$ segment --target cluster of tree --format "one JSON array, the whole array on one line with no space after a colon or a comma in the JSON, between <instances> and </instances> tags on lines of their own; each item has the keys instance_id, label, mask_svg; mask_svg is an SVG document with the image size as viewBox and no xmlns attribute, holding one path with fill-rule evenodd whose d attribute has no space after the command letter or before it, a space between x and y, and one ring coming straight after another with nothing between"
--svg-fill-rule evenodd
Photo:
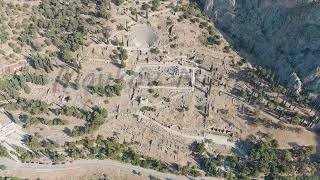
<instances>
[{"instance_id":1,"label":"cluster of tree","mask_svg":"<svg viewBox=\"0 0 320 180\"><path fill-rule=\"evenodd\" d=\"M313 147L300 147L296 149L284 150L278 149L278 145L277 141L273 139L269 140L264 140L253 138L246 141L243 145L249 144L248 156L244 158L238 158L238 160L233 162L235 166L235 170L243 177L250 176L254 176L256 177L262 174L263 175L273 177L285 176L286 177L292 177L298 175L310 175L314 173L313 170L315 170L315 164L312 163L310 158L313 151Z\"/></svg>"},{"instance_id":2,"label":"cluster of tree","mask_svg":"<svg viewBox=\"0 0 320 180\"><path fill-rule=\"evenodd\" d=\"M280 121L277 123L276 123L269 119L265 118L256 117L252 119L254 120L253 121L252 123L256 125L261 125L266 127L269 128L279 129L284 130L288 130L289 128L284 122Z\"/></svg>"},{"instance_id":3,"label":"cluster of tree","mask_svg":"<svg viewBox=\"0 0 320 180\"><path fill-rule=\"evenodd\" d=\"M140 166L144 168L147 168L156 170L162 172L172 172L172 171L168 166L168 165L158 160L148 157L146 157L137 153L131 148L127 148L123 153L121 159L123 162L130 163L134 165Z\"/></svg>"},{"instance_id":4,"label":"cluster of tree","mask_svg":"<svg viewBox=\"0 0 320 180\"><path fill-rule=\"evenodd\" d=\"M151 86L159 86L163 85L161 81L159 80L156 80L148 82L148 85Z\"/></svg>"},{"instance_id":5,"label":"cluster of tree","mask_svg":"<svg viewBox=\"0 0 320 180\"><path fill-rule=\"evenodd\" d=\"M31 92L31 88L28 86L27 82L31 82L31 83L40 85L44 85L48 84L48 76L46 75L38 75L34 73L28 73L28 72L22 75L13 75L11 78L0 80L0 90L5 93L1 93L0 96L4 99L15 99L19 97L20 93L19 91L24 90L24 92L28 94Z\"/></svg>"},{"instance_id":6,"label":"cluster of tree","mask_svg":"<svg viewBox=\"0 0 320 180\"><path fill-rule=\"evenodd\" d=\"M133 70L127 70L126 73L127 75L131 76L135 75L135 71Z\"/></svg>"},{"instance_id":7,"label":"cluster of tree","mask_svg":"<svg viewBox=\"0 0 320 180\"><path fill-rule=\"evenodd\" d=\"M51 59L49 57L45 57L43 58L38 54L34 54L29 58L31 66L35 69L44 69L47 73L51 73L49 72L53 71L53 65Z\"/></svg>"},{"instance_id":8,"label":"cluster of tree","mask_svg":"<svg viewBox=\"0 0 320 180\"><path fill-rule=\"evenodd\" d=\"M214 156L207 152L204 143L195 143L195 150L200 167L206 174L206 176L222 176L228 179L247 179L251 177L259 178L261 177L268 178L293 177L301 175L309 176L313 174L317 165L311 158L313 151L313 147L301 147L293 149L278 149L278 144L276 140L265 138L267 139L263 139L250 138L240 144L240 148L246 151L241 154L236 154L229 156L224 156L220 155ZM202 175L197 167L188 165L183 167L170 165L149 157L137 153L127 145L118 143L115 138L108 138L106 139L99 135L96 139L85 138L74 142L66 142L64 145L65 152L68 157L75 159L85 159L89 158L96 159L113 159L139 166L156 170L162 172L167 172L179 174L190 175L196 177ZM38 154L30 153L24 149L18 149L19 156L22 161L29 161L39 154L44 154L55 162L60 162L65 160L65 155L55 150L61 147L54 142L49 140L44 140L40 141L38 135L30 136L25 137L24 141L29 148Z\"/></svg>"},{"instance_id":9,"label":"cluster of tree","mask_svg":"<svg viewBox=\"0 0 320 180\"><path fill-rule=\"evenodd\" d=\"M74 128L71 132L71 136L79 136L87 134L90 134L95 131L98 130L99 127L104 124L105 120L106 119L108 114L106 110L102 108L94 107L92 112L89 113L86 118L87 123L83 126L75 126Z\"/></svg>"},{"instance_id":10,"label":"cluster of tree","mask_svg":"<svg viewBox=\"0 0 320 180\"><path fill-rule=\"evenodd\" d=\"M277 140L271 139L272 138L258 139L254 137L250 137L239 145L239 147L246 151L246 155L234 153L232 156L213 156L206 152L204 145L198 143L196 150L199 156L200 168L209 176L223 176L229 179L247 179L251 177L257 178L261 177L275 179L273 178L288 177L293 177L303 175L310 176L316 171L317 163L310 158L313 152L313 147L301 147L293 149L279 149ZM227 169L230 171L225 171L222 169Z\"/></svg>"},{"instance_id":11,"label":"cluster of tree","mask_svg":"<svg viewBox=\"0 0 320 180\"><path fill-rule=\"evenodd\" d=\"M35 135L26 135L23 140L23 141L26 145L27 147L36 152L41 148L42 148L41 142L39 140L39 135L37 134Z\"/></svg>"},{"instance_id":12,"label":"cluster of tree","mask_svg":"<svg viewBox=\"0 0 320 180\"><path fill-rule=\"evenodd\" d=\"M256 87L260 87L263 83L268 85L273 88L273 90L277 92L277 98L278 98L280 93L287 95L287 97L289 97L291 101L295 101L298 103L302 103L305 105L309 105L310 101L310 100L307 96L301 95L297 95L294 93L292 93L290 89L285 87L280 84L280 79L276 79L275 73L270 69L264 68L261 66L257 66L256 69L247 72L246 77L247 75L247 80Z\"/></svg>"},{"instance_id":13,"label":"cluster of tree","mask_svg":"<svg viewBox=\"0 0 320 180\"><path fill-rule=\"evenodd\" d=\"M149 10L150 6L148 3L145 2L143 3L141 8L145 11L146 18L148 18L149 14Z\"/></svg>"},{"instance_id":14,"label":"cluster of tree","mask_svg":"<svg viewBox=\"0 0 320 180\"><path fill-rule=\"evenodd\" d=\"M41 157L41 155L44 155L50 159L54 162L61 162L65 160L65 155L57 151L60 147L60 145L53 141L49 139L46 139L40 140L41 137L37 134L33 135L27 135L23 140L27 147L33 151L34 152L28 152L32 154L31 160L35 158Z\"/></svg>"},{"instance_id":15,"label":"cluster of tree","mask_svg":"<svg viewBox=\"0 0 320 180\"><path fill-rule=\"evenodd\" d=\"M221 41L220 36L216 35L211 35L207 36L201 36L200 35L199 40L203 45L207 46L211 46L217 44L215 45L220 45L221 43Z\"/></svg>"},{"instance_id":16,"label":"cluster of tree","mask_svg":"<svg viewBox=\"0 0 320 180\"><path fill-rule=\"evenodd\" d=\"M56 162L61 162L65 161L66 156L64 154L60 153L57 151L47 151L46 153L48 158L49 157L53 162L58 163Z\"/></svg>"},{"instance_id":17,"label":"cluster of tree","mask_svg":"<svg viewBox=\"0 0 320 180\"><path fill-rule=\"evenodd\" d=\"M71 87L72 88L76 90L78 90L80 87L80 82L81 74L78 74L76 79L73 82L72 79L72 75L74 75L70 72L71 73L67 72L61 77L62 76L57 76L56 78L56 82L57 82L65 88Z\"/></svg>"},{"instance_id":18,"label":"cluster of tree","mask_svg":"<svg viewBox=\"0 0 320 180\"><path fill-rule=\"evenodd\" d=\"M30 93L30 88L26 83L25 77L24 79L23 77L16 75L15 75L8 79L0 80L0 90L5 93L2 94L1 92L1 96L5 99L10 99L19 97L20 93L19 92L20 90L24 90L26 93Z\"/></svg>"},{"instance_id":19,"label":"cluster of tree","mask_svg":"<svg viewBox=\"0 0 320 180\"><path fill-rule=\"evenodd\" d=\"M100 17L101 17L108 20L109 19L111 18L111 15L109 11L111 7L111 0L99 0L101 1L97 1L97 16Z\"/></svg>"},{"instance_id":20,"label":"cluster of tree","mask_svg":"<svg viewBox=\"0 0 320 180\"><path fill-rule=\"evenodd\" d=\"M26 74L22 74L24 75L20 77L23 78L24 78L26 82L30 82L34 84L41 85L47 85L49 83L48 76L49 75L44 74L46 75L38 75L34 73L24 73Z\"/></svg>"},{"instance_id":21,"label":"cluster of tree","mask_svg":"<svg viewBox=\"0 0 320 180\"><path fill-rule=\"evenodd\" d=\"M14 50L12 51L18 54L21 53L22 49L21 51L21 47L14 43L10 42L8 43L9 47L10 47Z\"/></svg>"},{"instance_id":22,"label":"cluster of tree","mask_svg":"<svg viewBox=\"0 0 320 180\"><path fill-rule=\"evenodd\" d=\"M224 157L219 155L217 156L210 155L207 151L205 145L206 144L202 142L200 143L196 142L191 145L194 146L193 150L196 154L195 155L198 160L198 162L200 165L200 169L202 169L206 174L206 176L210 176L219 177L224 176L223 171L221 171L220 172L219 167L223 167L224 165L223 163Z\"/></svg>"},{"instance_id":23,"label":"cluster of tree","mask_svg":"<svg viewBox=\"0 0 320 180\"><path fill-rule=\"evenodd\" d=\"M199 24L199 28L207 28L209 25L208 21L201 21Z\"/></svg>"},{"instance_id":24,"label":"cluster of tree","mask_svg":"<svg viewBox=\"0 0 320 180\"><path fill-rule=\"evenodd\" d=\"M131 7L129 8L131 15L135 16L135 21L138 21L138 13L137 8L133 7Z\"/></svg>"},{"instance_id":25,"label":"cluster of tree","mask_svg":"<svg viewBox=\"0 0 320 180\"><path fill-rule=\"evenodd\" d=\"M181 11L184 13L179 17L178 21L182 21L184 19L188 19L193 23L197 23L199 24L199 28L208 30L207 31L207 33L198 37L199 40L201 44L206 45L204 46L221 45L222 41L220 37L217 33L217 32L211 24L210 26L208 19L205 14L202 10L203 5L200 0L189 0L189 4L179 4L179 2L175 8L175 11Z\"/></svg>"},{"instance_id":26,"label":"cluster of tree","mask_svg":"<svg viewBox=\"0 0 320 180\"><path fill-rule=\"evenodd\" d=\"M81 33L83 32L74 32L70 34L66 37L64 49L66 50L70 50L74 52L75 51L82 45L84 45L84 43L85 39L83 34Z\"/></svg>"},{"instance_id":27,"label":"cluster of tree","mask_svg":"<svg viewBox=\"0 0 320 180\"><path fill-rule=\"evenodd\" d=\"M160 0L153 0L151 1L152 5L151 10L155 11L156 9L157 11L157 7L158 8L160 4Z\"/></svg>"},{"instance_id":28,"label":"cluster of tree","mask_svg":"<svg viewBox=\"0 0 320 180\"><path fill-rule=\"evenodd\" d=\"M160 53L160 49L157 47L153 48L152 49L151 47L150 52L154 54L159 54Z\"/></svg>"},{"instance_id":29,"label":"cluster of tree","mask_svg":"<svg viewBox=\"0 0 320 180\"><path fill-rule=\"evenodd\" d=\"M27 30L28 34L34 34L39 31L43 29L45 30L44 35L52 41L55 46L62 48L68 49L74 51L78 49L81 44L83 44L83 40L86 35L88 31L88 22L80 15L89 13L88 7L80 1L76 1L64 2L56 0L49 0L45 1L42 1L38 7L38 11L43 15L30 19L35 23L31 23ZM30 33L33 28L36 32Z\"/></svg>"},{"instance_id":30,"label":"cluster of tree","mask_svg":"<svg viewBox=\"0 0 320 180\"><path fill-rule=\"evenodd\" d=\"M124 61L128 59L128 55L127 50L121 47L118 47L116 51L113 51L113 54L110 54L110 57L115 65L116 65L120 68L124 68L126 66Z\"/></svg>"},{"instance_id":31,"label":"cluster of tree","mask_svg":"<svg viewBox=\"0 0 320 180\"><path fill-rule=\"evenodd\" d=\"M59 54L59 58L64 62L77 70L82 69L82 66L80 62L73 57L71 50L70 50L66 48L61 48Z\"/></svg>"},{"instance_id":32,"label":"cluster of tree","mask_svg":"<svg viewBox=\"0 0 320 180\"><path fill-rule=\"evenodd\" d=\"M1 30L0 33L0 44L3 44L7 42L9 38L9 33L5 31Z\"/></svg>"},{"instance_id":33,"label":"cluster of tree","mask_svg":"<svg viewBox=\"0 0 320 180\"><path fill-rule=\"evenodd\" d=\"M120 96L123 88L123 82L119 81L116 81L115 84L111 85L108 84L103 86L103 85L92 86L88 87L89 91L93 94L97 94L101 96L105 96L109 97L116 96Z\"/></svg>"},{"instance_id":34,"label":"cluster of tree","mask_svg":"<svg viewBox=\"0 0 320 180\"><path fill-rule=\"evenodd\" d=\"M46 38L46 44L49 45L53 44L60 49L58 54L60 59L75 68L80 70L81 66L73 56L73 52L77 50L80 46L84 45L86 39L89 31L89 27L97 24L95 18L103 18L107 20L111 17L110 11L111 7L111 0L96 0L70 1L66 2L57 0L47 0L41 2L34 11L39 14L30 18L30 23L21 34L19 38L20 42L28 44L36 50L40 50L33 39L38 33ZM117 0L113 2L117 5L121 5L125 0ZM49 71L50 68L47 60L44 60L46 70ZM37 55L34 60L39 61ZM40 65L42 63L36 62L34 63ZM92 6L96 8L88 8Z\"/></svg>"},{"instance_id":35,"label":"cluster of tree","mask_svg":"<svg viewBox=\"0 0 320 180\"><path fill-rule=\"evenodd\" d=\"M60 59L72 65L76 68L80 68L76 61L72 56L72 51L76 51L80 46L84 44L88 31L89 23L92 22L83 16L82 14L89 15L91 11L88 7L85 1L70 1L66 2L57 0L45 0L47 1L42 1L36 10L39 15L35 17L31 17L30 21L32 22L20 35L19 39L22 43L26 43L32 47L36 50L38 50L35 42L33 42L33 38L38 34L43 35L47 40L49 46L51 43L60 49Z\"/></svg>"},{"instance_id":36,"label":"cluster of tree","mask_svg":"<svg viewBox=\"0 0 320 180\"><path fill-rule=\"evenodd\" d=\"M266 83L270 83L273 86L277 86L279 85L279 81L277 82L276 83L275 76L274 72L270 69L263 68L262 66L258 66L257 68L252 71L249 71L247 75L250 79L255 81L261 83L261 80L265 80Z\"/></svg>"},{"instance_id":37,"label":"cluster of tree","mask_svg":"<svg viewBox=\"0 0 320 180\"><path fill-rule=\"evenodd\" d=\"M50 119L46 119L41 117L34 117L26 115L22 115L21 118L22 119L24 119L25 123L24 127L29 127L37 125L42 124L50 126L58 126L67 125L68 123L68 121L64 119L59 118L55 118L51 120Z\"/></svg>"},{"instance_id":38,"label":"cluster of tree","mask_svg":"<svg viewBox=\"0 0 320 180\"><path fill-rule=\"evenodd\" d=\"M173 172L169 165L153 158L141 155L137 153L131 148L124 144L120 144L115 138L108 138L106 139L99 135L96 139L90 139L86 138L78 141L65 143L65 150L68 155L69 156L76 159L81 158L107 159L107 158L121 161L146 168L148 168L163 172Z\"/></svg>"},{"instance_id":39,"label":"cluster of tree","mask_svg":"<svg viewBox=\"0 0 320 180\"><path fill-rule=\"evenodd\" d=\"M112 159L128 163L145 168L156 170L161 172L165 172L195 176L196 177L200 175L200 172L194 167L185 166L181 167L177 167L147 156L141 155L136 152L130 147L126 144L122 144L118 142L115 138L103 138L102 136L98 135L96 139L92 139L86 138L71 142L66 142L63 147L65 152L65 154L57 150L62 148L61 146L55 142L49 139L45 139L41 140L41 137L37 134L34 135L26 135L23 141L29 149L30 148L33 152L28 151L24 148L16 147L18 158L23 162L27 162L31 161L44 155L50 158L54 162L63 162L67 156L68 157L75 159Z\"/></svg>"},{"instance_id":40,"label":"cluster of tree","mask_svg":"<svg viewBox=\"0 0 320 180\"><path fill-rule=\"evenodd\" d=\"M168 172L178 174L189 175L197 177L201 173L194 167L190 167L189 165L181 167L182 166L174 166L170 164L165 163L153 158L136 153L132 148L125 144L121 144L114 138L104 138L99 135L96 139L92 139L86 138L78 141L65 143L64 148L65 146L65 151L69 157L76 159L85 158L102 159L107 159L107 158L116 160L131 164L145 168L153 169L162 172Z\"/></svg>"},{"instance_id":41,"label":"cluster of tree","mask_svg":"<svg viewBox=\"0 0 320 180\"><path fill-rule=\"evenodd\" d=\"M40 124L44 119L42 118L37 117L33 117L26 115L21 115L21 117L25 122L24 126L23 126L24 128L27 127L35 126Z\"/></svg>"},{"instance_id":42,"label":"cluster of tree","mask_svg":"<svg viewBox=\"0 0 320 180\"><path fill-rule=\"evenodd\" d=\"M21 162L26 162L30 161L35 158L35 154L34 154L31 152L21 147L16 147L14 148L16 151L17 152L12 154L18 155L17 156Z\"/></svg>"},{"instance_id":43,"label":"cluster of tree","mask_svg":"<svg viewBox=\"0 0 320 180\"><path fill-rule=\"evenodd\" d=\"M17 103L10 103L3 105L4 108L9 111L13 111L20 110L24 112L27 112L33 115L48 114L49 114L49 106L46 102L38 100L28 100L24 98L21 98L19 97L16 102Z\"/></svg>"},{"instance_id":44,"label":"cluster of tree","mask_svg":"<svg viewBox=\"0 0 320 180\"><path fill-rule=\"evenodd\" d=\"M56 109L52 110L55 114L56 115L58 116L59 115L71 116L79 119L86 119L87 114L88 114L90 113L82 109L72 106L63 106L63 107Z\"/></svg>"},{"instance_id":45,"label":"cluster of tree","mask_svg":"<svg viewBox=\"0 0 320 180\"><path fill-rule=\"evenodd\" d=\"M157 110L153 107L149 106L143 106L141 109L142 112L148 112L146 111L150 112L154 112Z\"/></svg>"},{"instance_id":46,"label":"cluster of tree","mask_svg":"<svg viewBox=\"0 0 320 180\"><path fill-rule=\"evenodd\" d=\"M106 117L107 119L108 114L107 110L96 106L92 108L92 111L88 111L71 106L71 107L66 106L62 107L63 108L53 110L56 115L59 115L72 116L77 118L86 120L86 124L83 126L75 126L73 130L71 130L70 135L73 136L80 136L85 134L89 134L97 130L100 126L104 124Z\"/></svg>"},{"instance_id":47,"label":"cluster of tree","mask_svg":"<svg viewBox=\"0 0 320 180\"><path fill-rule=\"evenodd\" d=\"M232 47L230 46L226 46L223 48L223 52L228 53L231 51Z\"/></svg>"},{"instance_id":48,"label":"cluster of tree","mask_svg":"<svg viewBox=\"0 0 320 180\"><path fill-rule=\"evenodd\" d=\"M121 47L117 49L119 50L118 56L121 61L127 60L128 59L128 55L127 50Z\"/></svg>"},{"instance_id":49,"label":"cluster of tree","mask_svg":"<svg viewBox=\"0 0 320 180\"><path fill-rule=\"evenodd\" d=\"M263 103L267 109L275 114L279 116L277 117L286 119L288 123L293 124L297 124L308 127L312 127L313 125L318 123L320 120L318 117L308 116L297 116L299 113L295 110L297 106L308 106L313 110L317 109L320 105L316 101L311 101L310 97L306 95L298 95L291 93L290 89L281 86L279 80L275 80L275 76L272 70L268 69L258 66L255 70L247 71L247 79L249 83L251 83L254 88L253 90L248 90L242 91L242 95L250 102L259 103ZM263 88L262 84L267 84L273 90L277 92L277 96L273 97L267 94ZM286 98L279 99L280 92L286 96ZM316 102L314 105L313 102Z\"/></svg>"},{"instance_id":50,"label":"cluster of tree","mask_svg":"<svg viewBox=\"0 0 320 180\"><path fill-rule=\"evenodd\" d=\"M0 157L9 157L9 154L7 150L4 146L0 146Z\"/></svg>"},{"instance_id":51,"label":"cluster of tree","mask_svg":"<svg viewBox=\"0 0 320 180\"><path fill-rule=\"evenodd\" d=\"M286 122L287 123L295 125L299 125L307 127L311 127L316 124L318 124L320 120L318 116L311 116L299 113L300 112L295 110L295 109L297 105L292 103L288 106L285 104L288 103L284 100L283 99L280 103L276 98L272 98L267 94L265 92L262 88L260 88L254 91L253 91L246 89L241 91L242 96L250 103L254 103L255 104L259 103L264 105L262 106L266 111L270 111L275 115L277 115L277 118L281 118L285 120ZM286 128L284 124L276 124L263 119L259 119L259 115L255 112L252 114L254 115L256 120L254 123L259 124L265 125L267 127L281 128ZM252 111L247 111L250 112Z\"/></svg>"},{"instance_id":52,"label":"cluster of tree","mask_svg":"<svg viewBox=\"0 0 320 180\"><path fill-rule=\"evenodd\" d=\"M201 9L199 5L193 1L196 1L194 0L190 0L190 3L188 4L182 4L181 1L176 5L175 10L177 12L182 11L183 13L183 15L179 18L190 19L194 17L203 17L204 15L204 14Z\"/></svg>"},{"instance_id":53,"label":"cluster of tree","mask_svg":"<svg viewBox=\"0 0 320 180\"><path fill-rule=\"evenodd\" d=\"M203 44L207 46L210 45L210 46L215 45L221 45L222 43L221 37L216 32L213 28L213 26L209 25L206 26L202 25L207 29L208 33L208 34L204 40L204 43ZM230 46L226 46L224 49L224 52L229 52L231 48ZM206 21L205 23L207 23ZM201 26L201 23L200 24Z\"/></svg>"},{"instance_id":54,"label":"cluster of tree","mask_svg":"<svg viewBox=\"0 0 320 180\"><path fill-rule=\"evenodd\" d=\"M119 6L127 0L116 0L114 1L117 6Z\"/></svg>"}]
</instances>

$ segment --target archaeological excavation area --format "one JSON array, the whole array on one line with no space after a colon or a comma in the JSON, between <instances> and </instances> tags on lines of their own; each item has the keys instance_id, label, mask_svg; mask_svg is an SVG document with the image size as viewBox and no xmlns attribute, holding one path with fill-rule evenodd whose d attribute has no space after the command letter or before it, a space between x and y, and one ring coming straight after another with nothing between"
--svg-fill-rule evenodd
<instances>
[{"instance_id":1,"label":"archaeological excavation area","mask_svg":"<svg viewBox=\"0 0 320 180\"><path fill-rule=\"evenodd\" d=\"M320 120L317 115L317 105L310 105L309 99L301 95L290 96L294 91L280 84L273 71L249 62L233 44L228 42L228 37L221 33L209 17L204 14L198 1L153 0L147 1L120 0L112 1L76 1L64 2L55 0L41 1L23 1L25 5L4 3L3 7L7 8L6 22L9 39L0 45L4 52L0 56L3 60L0 83L0 165L7 163L7 169L0 172L0 176L20 176L32 179L70 179L70 173L77 172L75 176L97 179L148 179L183 179L197 177L210 178L214 177L234 179L244 179L248 177L263 178L268 175L275 177L282 175L313 174L316 162L308 163L317 143L316 134L313 130ZM21 28L15 32L10 27L7 21L11 21ZM274 169L282 169L276 172L266 173ZM9 18L10 12L16 15ZM25 18L21 18L24 11Z\"/></svg>"}]
</instances>

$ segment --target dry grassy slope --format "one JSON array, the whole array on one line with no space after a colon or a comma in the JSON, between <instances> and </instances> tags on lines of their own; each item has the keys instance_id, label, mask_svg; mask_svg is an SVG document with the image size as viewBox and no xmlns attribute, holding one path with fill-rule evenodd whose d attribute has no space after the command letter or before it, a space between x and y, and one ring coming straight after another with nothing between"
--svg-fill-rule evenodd
<instances>
[{"instance_id":1,"label":"dry grassy slope","mask_svg":"<svg viewBox=\"0 0 320 180\"><path fill-rule=\"evenodd\" d=\"M244 50L249 54L253 55L254 62L276 69L283 82L293 83L292 73L295 72L303 82L304 88L319 92L320 82L320 72L319 68L320 62L320 3L312 2L312 0L220 0L201 0L206 11L213 19L223 32L227 34L234 42L236 46Z\"/></svg>"}]
</instances>

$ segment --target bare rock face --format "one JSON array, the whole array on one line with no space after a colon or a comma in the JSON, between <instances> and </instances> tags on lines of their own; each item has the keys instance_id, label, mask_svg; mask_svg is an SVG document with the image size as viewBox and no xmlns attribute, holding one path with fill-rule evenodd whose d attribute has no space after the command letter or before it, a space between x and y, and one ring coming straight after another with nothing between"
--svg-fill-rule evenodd
<instances>
[{"instance_id":1,"label":"bare rock face","mask_svg":"<svg viewBox=\"0 0 320 180\"><path fill-rule=\"evenodd\" d=\"M291 86L295 86L297 81L292 81L292 74L294 74L295 78L301 80L304 89L320 92L320 73L319 69L320 65L320 2L313 0L201 0L204 9L220 29L234 41L235 46L241 48L254 57L253 60L257 63L271 68L276 71L282 82L286 83Z\"/></svg>"}]
</instances>

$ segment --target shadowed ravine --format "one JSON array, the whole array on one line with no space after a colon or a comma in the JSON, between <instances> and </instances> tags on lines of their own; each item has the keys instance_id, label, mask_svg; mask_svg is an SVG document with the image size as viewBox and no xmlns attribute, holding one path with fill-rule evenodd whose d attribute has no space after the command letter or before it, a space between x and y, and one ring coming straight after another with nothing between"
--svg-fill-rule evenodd
<instances>
[{"instance_id":1,"label":"shadowed ravine","mask_svg":"<svg viewBox=\"0 0 320 180\"><path fill-rule=\"evenodd\" d=\"M248 57L247 60L272 69L276 72L282 83L291 86L297 85L297 81L301 81L303 86L302 89L314 92L319 92L319 85L320 46L320 3L309 0L278 0L274 1L266 0L200 0L205 11L212 19L220 30L231 40L234 47L238 50L243 50L242 57Z\"/></svg>"}]
</instances>

